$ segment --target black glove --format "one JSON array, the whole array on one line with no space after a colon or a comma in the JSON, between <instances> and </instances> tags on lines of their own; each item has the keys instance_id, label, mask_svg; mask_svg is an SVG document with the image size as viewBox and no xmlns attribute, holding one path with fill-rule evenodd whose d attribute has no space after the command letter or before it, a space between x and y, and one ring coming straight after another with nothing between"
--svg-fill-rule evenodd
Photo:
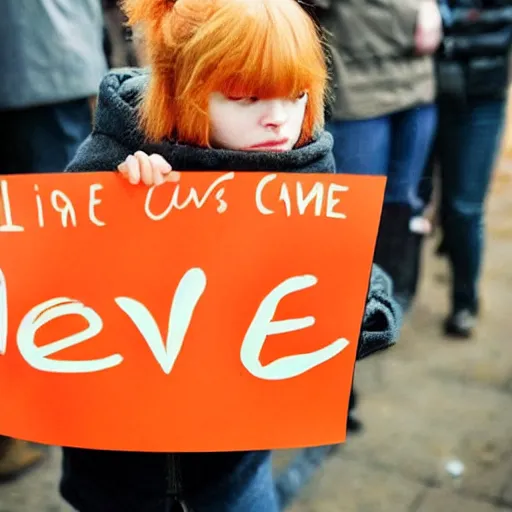
<instances>
[{"instance_id":1,"label":"black glove","mask_svg":"<svg viewBox=\"0 0 512 512\"><path fill-rule=\"evenodd\" d=\"M378 265L373 265L369 290L358 347L357 356L358 361L376 352L387 348L395 344L398 338L402 322L402 310L393 298L393 285L389 276Z\"/></svg>"}]
</instances>

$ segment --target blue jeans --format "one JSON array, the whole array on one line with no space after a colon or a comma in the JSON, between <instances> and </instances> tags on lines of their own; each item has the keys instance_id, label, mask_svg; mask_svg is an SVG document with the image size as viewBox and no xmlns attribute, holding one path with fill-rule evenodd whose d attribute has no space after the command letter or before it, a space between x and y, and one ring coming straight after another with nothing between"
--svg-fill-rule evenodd
<instances>
[{"instance_id":1,"label":"blue jeans","mask_svg":"<svg viewBox=\"0 0 512 512\"><path fill-rule=\"evenodd\" d=\"M78 512L279 512L272 471L271 452L265 451L251 452L174 454L179 458L169 465L169 454L156 453L116 452L63 448L63 467L60 489L61 496Z\"/></svg>"},{"instance_id":2,"label":"blue jeans","mask_svg":"<svg viewBox=\"0 0 512 512\"><path fill-rule=\"evenodd\" d=\"M478 282L481 268L484 238L484 208L495 162L498 153L506 112L506 100L491 100L487 101L470 101L464 106L460 106L440 103L439 108L440 118L436 153L440 165L442 193L442 224L447 252L450 260L452 273L452 307L454 312L463 309L468 309L474 313L478 313Z\"/></svg>"},{"instance_id":3,"label":"blue jeans","mask_svg":"<svg viewBox=\"0 0 512 512\"><path fill-rule=\"evenodd\" d=\"M0 163L0 174L42 173L59 172L63 170L74 156L79 146L91 132L91 112L88 99L84 98L68 102L23 109L0 111L0 123L6 128L2 145L2 159Z\"/></svg>"},{"instance_id":4,"label":"blue jeans","mask_svg":"<svg viewBox=\"0 0 512 512\"><path fill-rule=\"evenodd\" d=\"M338 173L373 175L386 175L388 179L385 202L407 204L415 210L420 210L423 204L418 195L418 188L434 137L437 119L437 110L433 104L415 108L372 119L351 121L335 121L328 124L327 128L334 136L334 154Z\"/></svg>"},{"instance_id":5,"label":"blue jeans","mask_svg":"<svg viewBox=\"0 0 512 512\"><path fill-rule=\"evenodd\" d=\"M192 497L187 505L192 512L279 512L272 471L271 455L269 454L263 463L250 475L240 475L235 471L220 485L204 493Z\"/></svg>"},{"instance_id":6,"label":"blue jeans","mask_svg":"<svg viewBox=\"0 0 512 512\"><path fill-rule=\"evenodd\" d=\"M296 455L282 471L276 477L276 492L279 504L279 510L285 510L294 501L317 472L331 455L338 449L339 445L332 445L328 446L324 446L305 448L298 451Z\"/></svg>"}]
</instances>

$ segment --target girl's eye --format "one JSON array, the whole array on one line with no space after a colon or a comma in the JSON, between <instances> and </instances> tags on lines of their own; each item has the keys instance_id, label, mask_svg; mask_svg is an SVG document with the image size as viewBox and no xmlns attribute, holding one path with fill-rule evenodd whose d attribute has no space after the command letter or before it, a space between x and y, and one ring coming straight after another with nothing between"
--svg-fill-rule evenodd
<instances>
[{"instance_id":1,"label":"girl's eye","mask_svg":"<svg viewBox=\"0 0 512 512\"><path fill-rule=\"evenodd\" d=\"M307 92L305 91L304 91L300 93L296 98L297 101L302 99L306 96Z\"/></svg>"},{"instance_id":2,"label":"girl's eye","mask_svg":"<svg viewBox=\"0 0 512 512\"><path fill-rule=\"evenodd\" d=\"M260 99L256 97L242 97L228 96L228 100L238 102L244 104L251 104L256 103Z\"/></svg>"}]
</instances>

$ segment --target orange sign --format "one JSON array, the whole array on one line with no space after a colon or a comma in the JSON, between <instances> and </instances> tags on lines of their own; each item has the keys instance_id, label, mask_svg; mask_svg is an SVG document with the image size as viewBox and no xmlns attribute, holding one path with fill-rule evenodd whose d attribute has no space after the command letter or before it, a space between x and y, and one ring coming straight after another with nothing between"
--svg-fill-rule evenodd
<instances>
[{"instance_id":1,"label":"orange sign","mask_svg":"<svg viewBox=\"0 0 512 512\"><path fill-rule=\"evenodd\" d=\"M49 444L104 449L143 451L221 451L309 446L341 442L345 439L346 413L385 183L384 178L329 175L185 172L180 183L150 189L130 186L114 173L9 176L0 180L0 434Z\"/></svg>"}]
</instances>

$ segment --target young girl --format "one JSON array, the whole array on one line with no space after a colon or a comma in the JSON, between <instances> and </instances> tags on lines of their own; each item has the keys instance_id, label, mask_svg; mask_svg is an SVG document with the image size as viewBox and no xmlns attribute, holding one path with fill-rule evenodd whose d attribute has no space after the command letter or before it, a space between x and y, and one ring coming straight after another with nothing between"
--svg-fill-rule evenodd
<instances>
[{"instance_id":1,"label":"young girl","mask_svg":"<svg viewBox=\"0 0 512 512\"><path fill-rule=\"evenodd\" d=\"M132 183L150 185L179 179L178 170L246 170L317 173L334 172L331 136L322 130L326 73L322 48L314 23L294 0L126 0L125 8L131 23L143 26L151 71L123 70L111 73L102 81L93 132L79 150L68 170L76 172L117 169ZM66 500L81 512L168 512L192 510L198 512L277 512L269 452L172 454L112 452L65 448L61 491ZM365 350L371 352L392 344L395 333L392 329L380 337L372 332ZM367 320L373 331L388 327L375 322L381 311ZM180 411L176 411L175 421L181 421ZM387 302L386 312L395 312Z\"/></svg>"}]
</instances>

